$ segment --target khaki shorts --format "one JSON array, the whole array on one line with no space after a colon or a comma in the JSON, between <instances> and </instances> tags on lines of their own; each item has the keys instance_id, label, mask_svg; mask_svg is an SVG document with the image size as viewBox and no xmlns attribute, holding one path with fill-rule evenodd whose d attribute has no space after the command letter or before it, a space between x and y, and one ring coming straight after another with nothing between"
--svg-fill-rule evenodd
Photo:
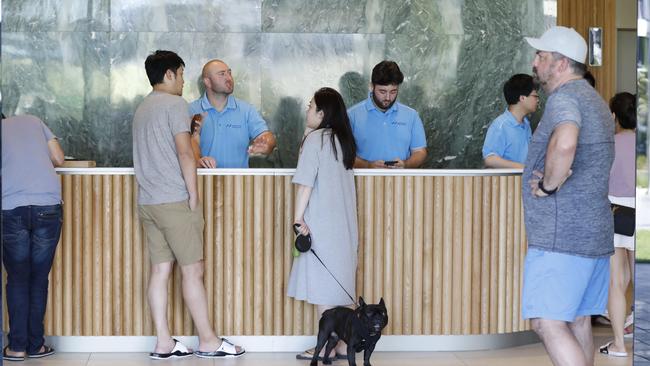
<instances>
[{"instance_id":1,"label":"khaki shorts","mask_svg":"<svg viewBox=\"0 0 650 366\"><path fill-rule=\"evenodd\" d=\"M204 220L200 206L194 211L190 210L188 201L151 205L139 205L138 210L140 219L145 231L151 263L156 264L175 260L181 265L187 265L195 263L203 259L203 236Z\"/></svg>"}]
</instances>

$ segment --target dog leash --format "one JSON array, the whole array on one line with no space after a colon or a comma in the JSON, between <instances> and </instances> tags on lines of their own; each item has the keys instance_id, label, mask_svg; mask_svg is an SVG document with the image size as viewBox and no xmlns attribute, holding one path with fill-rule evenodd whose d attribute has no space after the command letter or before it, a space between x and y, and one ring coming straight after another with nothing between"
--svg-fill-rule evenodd
<instances>
[{"instance_id":1,"label":"dog leash","mask_svg":"<svg viewBox=\"0 0 650 366\"><path fill-rule=\"evenodd\" d=\"M310 250L322 265L339 285L352 301L357 308L358 304L345 288L334 275L328 268L312 248L310 248Z\"/></svg>"}]
</instances>

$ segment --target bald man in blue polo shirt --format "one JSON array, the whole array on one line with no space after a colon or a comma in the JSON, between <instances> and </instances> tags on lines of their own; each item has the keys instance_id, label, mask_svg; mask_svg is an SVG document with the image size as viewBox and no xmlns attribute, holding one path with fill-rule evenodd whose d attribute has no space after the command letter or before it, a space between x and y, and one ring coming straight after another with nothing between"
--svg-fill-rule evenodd
<instances>
[{"instance_id":1,"label":"bald man in blue polo shirt","mask_svg":"<svg viewBox=\"0 0 650 366\"><path fill-rule=\"evenodd\" d=\"M270 132L266 123L253 106L232 96L235 84L231 70L225 62L216 59L210 61L203 66L202 76L206 91L203 96L190 104L189 111L190 115L201 116L193 119L200 124L193 136L193 142L198 165L205 168L249 168L249 155L269 155L277 144L274 135ZM200 149L200 155L196 150Z\"/></svg>"},{"instance_id":2,"label":"bald man in blue polo shirt","mask_svg":"<svg viewBox=\"0 0 650 366\"><path fill-rule=\"evenodd\" d=\"M511 168L522 169L528 153L528 149L532 134L529 120L526 116L536 111L538 107L539 97L535 83L532 76L525 74L516 74L505 83L503 88L504 96L508 105L507 109L491 123L486 134L482 152L486 168Z\"/></svg>"},{"instance_id":3,"label":"bald man in blue polo shirt","mask_svg":"<svg viewBox=\"0 0 650 366\"><path fill-rule=\"evenodd\" d=\"M423 125L417 111L396 101L398 93L399 86L403 81L404 77L397 64L392 61L382 61L373 68L371 80L371 91L367 100L363 101L348 109L349 116L357 146L357 155L354 168L419 168L426 158L427 154L426 148L427 144Z\"/></svg>"}]
</instances>

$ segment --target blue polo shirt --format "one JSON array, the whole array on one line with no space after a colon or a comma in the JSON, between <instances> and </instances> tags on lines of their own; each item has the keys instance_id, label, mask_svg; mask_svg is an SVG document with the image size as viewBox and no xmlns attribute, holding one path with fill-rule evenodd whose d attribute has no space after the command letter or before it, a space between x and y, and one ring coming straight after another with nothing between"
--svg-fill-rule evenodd
<instances>
[{"instance_id":1,"label":"blue polo shirt","mask_svg":"<svg viewBox=\"0 0 650 366\"><path fill-rule=\"evenodd\" d=\"M220 113L211 105L205 93L201 98L197 99L188 106L190 115L207 112L202 125L200 136L200 146L202 156L210 156L216 159L218 168L248 168L248 148L251 141L262 133L269 130L267 125L255 108L251 105L230 95L225 108Z\"/></svg>"},{"instance_id":2,"label":"blue polo shirt","mask_svg":"<svg viewBox=\"0 0 650 366\"><path fill-rule=\"evenodd\" d=\"M493 120L488 129L484 143L482 153L484 159L490 155L496 155L504 159L524 164L528 153L528 148L532 134L529 120L525 116L523 122L520 124L508 109L504 113Z\"/></svg>"},{"instance_id":3,"label":"blue polo shirt","mask_svg":"<svg viewBox=\"0 0 650 366\"><path fill-rule=\"evenodd\" d=\"M417 111L396 101L387 111L383 112L376 107L372 99L372 92L367 99L348 109L348 114L357 146L357 155L364 160L371 161L381 160L388 161L397 158L404 160L409 158L412 150L426 148L426 138L422 122Z\"/></svg>"}]
</instances>

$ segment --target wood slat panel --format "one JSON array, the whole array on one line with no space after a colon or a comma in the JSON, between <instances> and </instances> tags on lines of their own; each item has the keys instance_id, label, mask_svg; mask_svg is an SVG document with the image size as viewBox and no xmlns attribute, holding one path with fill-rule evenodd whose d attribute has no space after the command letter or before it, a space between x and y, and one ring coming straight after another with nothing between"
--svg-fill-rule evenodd
<instances>
[{"instance_id":1,"label":"wood slat panel","mask_svg":"<svg viewBox=\"0 0 650 366\"><path fill-rule=\"evenodd\" d=\"M443 255L443 238L444 226L443 222L444 214L444 204L443 200L444 194L444 177L434 177L434 195L433 199L434 205L433 220L433 261L434 259L432 284L433 288L433 297L434 301L433 305L432 334L449 334L442 329L443 317L444 310L442 305L443 303L443 284L446 280L443 276L443 268L446 267L444 260ZM424 223L430 222L429 219L424 218Z\"/></svg>"},{"instance_id":2,"label":"wood slat panel","mask_svg":"<svg viewBox=\"0 0 650 366\"><path fill-rule=\"evenodd\" d=\"M523 321L519 312L525 243L520 177L403 177L357 176L356 180L359 220L359 265L357 273L357 293L372 303L384 298L389 307L390 321L385 334L481 334L527 330L530 324ZM286 283L293 263L290 248L294 238L291 228L295 190L288 176L199 176L200 194L206 226L204 234L205 280L211 321L219 334L246 335L299 335L316 333L318 319L315 306L286 297ZM151 335L154 331L148 310L146 293L149 267L146 239L138 219L136 197L137 186L132 175L81 176L65 175L62 179L65 208L65 221L51 276L49 300L45 324L47 333L53 335ZM169 321L172 334L195 334L189 313L183 304L180 272L176 268L169 285Z\"/></svg>"}]
</instances>

